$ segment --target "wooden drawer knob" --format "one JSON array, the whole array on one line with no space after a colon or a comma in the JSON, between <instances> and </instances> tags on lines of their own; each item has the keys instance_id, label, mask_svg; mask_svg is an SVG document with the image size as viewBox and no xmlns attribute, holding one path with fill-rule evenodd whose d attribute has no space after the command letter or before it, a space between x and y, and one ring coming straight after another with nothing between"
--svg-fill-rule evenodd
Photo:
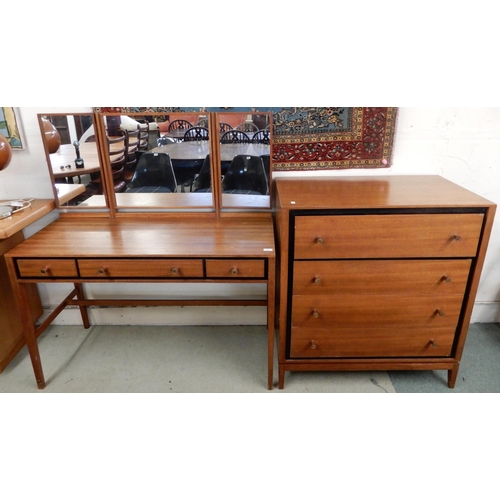
<instances>
[{"instance_id":1,"label":"wooden drawer knob","mask_svg":"<svg viewBox=\"0 0 500 500\"><path fill-rule=\"evenodd\" d=\"M315 276L313 280L314 283L317 284L321 284L321 279L317 276Z\"/></svg>"},{"instance_id":2,"label":"wooden drawer knob","mask_svg":"<svg viewBox=\"0 0 500 500\"><path fill-rule=\"evenodd\" d=\"M457 241L461 241L462 239L462 237L460 235L456 234L454 234L452 238L453 240Z\"/></svg>"},{"instance_id":3,"label":"wooden drawer knob","mask_svg":"<svg viewBox=\"0 0 500 500\"><path fill-rule=\"evenodd\" d=\"M233 275L237 275L239 271L238 270L237 268L233 268L232 270L231 268L231 274Z\"/></svg>"},{"instance_id":4,"label":"wooden drawer knob","mask_svg":"<svg viewBox=\"0 0 500 500\"><path fill-rule=\"evenodd\" d=\"M432 338L429 342L429 346L435 348L439 347L438 346L438 343L433 339Z\"/></svg>"},{"instance_id":5,"label":"wooden drawer knob","mask_svg":"<svg viewBox=\"0 0 500 500\"><path fill-rule=\"evenodd\" d=\"M317 310L313 310L312 313L313 318L317 318L315 319L319 318L319 312Z\"/></svg>"},{"instance_id":6,"label":"wooden drawer knob","mask_svg":"<svg viewBox=\"0 0 500 500\"><path fill-rule=\"evenodd\" d=\"M440 316L444 316L445 314L445 312L441 309L437 309L436 312L436 314Z\"/></svg>"},{"instance_id":7,"label":"wooden drawer knob","mask_svg":"<svg viewBox=\"0 0 500 500\"><path fill-rule=\"evenodd\" d=\"M107 272L107 267L104 266L98 270L98 274L101 275L105 275Z\"/></svg>"},{"instance_id":8,"label":"wooden drawer knob","mask_svg":"<svg viewBox=\"0 0 500 500\"><path fill-rule=\"evenodd\" d=\"M179 269L177 268L172 268L171 272L173 273L171 274L178 275L179 273Z\"/></svg>"},{"instance_id":9,"label":"wooden drawer knob","mask_svg":"<svg viewBox=\"0 0 500 500\"><path fill-rule=\"evenodd\" d=\"M452 281L451 277L450 277L446 275L445 274L442 278L442 280L448 283L450 283Z\"/></svg>"},{"instance_id":10,"label":"wooden drawer knob","mask_svg":"<svg viewBox=\"0 0 500 500\"><path fill-rule=\"evenodd\" d=\"M45 275L49 273L50 269L49 266L46 266L40 270L41 274Z\"/></svg>"},{"instance_id":11,"label":"wooden drawer knob","mask_svg":"<svg viewBox=\"0 0 500 500\"><path fill-rule=\"evenodd\" d=\"M318 244L322 244L324 243L324 239L320 237L319 236L316 240L317 245Z\"/></svg>"},{"instance_id":12,"label":"wooden drawer knob","mask_svg":"<svg viewBox=\"0 0 500 500\"><path fill-rule=\"evenodd\" d=\"M313 349L313 350L317 348L317 347L314 340L312 340L310 344L310 348Z\"/></svg>"}]
</instances>

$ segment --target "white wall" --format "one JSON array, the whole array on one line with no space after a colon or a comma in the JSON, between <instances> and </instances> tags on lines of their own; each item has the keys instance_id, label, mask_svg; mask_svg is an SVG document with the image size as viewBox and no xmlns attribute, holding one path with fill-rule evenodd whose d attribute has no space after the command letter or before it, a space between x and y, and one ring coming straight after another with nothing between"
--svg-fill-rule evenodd
<instances>
[{"instance_id":1,"label":"white wall","mask_svg":"<svg viewBox=\"0 0 500 500\"><path fill-rule=\"evenodd\" d=\"M310 173L306 175L382 175L431 174L440 175L489 199L498 204L500 200L500 108L446 108L404 107L399 109L392 166L386 169L355 169ZM92 108L42 108L27 107L19 109L28 150L15 152L8 168L0 173L0 199L23 197L52 198L51 186L36 115L37 113L66 112L89 112ZM236 308L163 308L129 309L104 309L91 311L92 320L97 323L126 324L187 324L266 324L265 310L261 308ZM472 318L473 322L500 322L500 213L496 219ZM89 287L89 293L104 294L118 292L154 295L174 294L176 289L164 287L113 285L112 292L106 287ZM68 288L41 285L40 290L44 307L51 308ZM62 314L55 322L81 324L77 312L70 310ZM236 290L246 295L259 295L265 291L258 286ZM192 285L184 289L185 293L198 295L207 293L206 288ZM306 173L280 173L275 176L300 176ZM217 289L217 293L223 295L228 293L228 288L222 287ZM228 294L235 294L235 290L231 287Z\"/></svg>"}]
</instances>

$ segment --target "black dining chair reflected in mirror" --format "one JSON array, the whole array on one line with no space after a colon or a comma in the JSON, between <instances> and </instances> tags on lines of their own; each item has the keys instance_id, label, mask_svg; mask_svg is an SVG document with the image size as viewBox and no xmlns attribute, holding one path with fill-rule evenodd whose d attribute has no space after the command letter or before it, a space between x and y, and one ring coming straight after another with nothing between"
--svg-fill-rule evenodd
<instances>
[{"instance_id":1,"label":"black dining chair reflected in mirror","mask_svg":"<svg viewBox=\"0 0 500 500\"><path fill-rule=\"evenodd\" d=\"M171 160L170 155L166 153L145 152L141 157L138 163L133 177L125 192L130 193L174 193L177 188L177 183Z\"/></svg>"},{"instance_id":2,"label":"black dining chair reflected in mirror","mask_svg":"<svg viewBox=\"0 0 500 500\"><path fill-rule=\"evenodd\" d=\"M268 183L263 162L260 156L236 155L232 161L224 177L222 184L222 193L247 194L255 194L266 195L268 192Z\"/></svg>"},{"instance_id":3,"label":"black dining chair reflected in mirror","mask_svg":"<svg viewBox=\"0 0 500 500\"><path fill-rule=\"evenodd\" d=\"M263 162L264 168L266 175L268 183L268 188L269 190L270 172L270 168L271 170L270 163L271 163L270 159L270 155L269 154L267 155L262 155L260 156Z\"/></svg>"},{"instance_id":4,"label":"black dining chair reflected in mirror","mask_svg":"<svg viewBox=\"0 0 500 500\"><path fill-rule=\"evenodd\" d=\"M207 155L204 161L199 173L195 177L193 182L192 191L196 193L207 192L211 192L211 174L210 155Z\"/></svg>"}]
</instances>

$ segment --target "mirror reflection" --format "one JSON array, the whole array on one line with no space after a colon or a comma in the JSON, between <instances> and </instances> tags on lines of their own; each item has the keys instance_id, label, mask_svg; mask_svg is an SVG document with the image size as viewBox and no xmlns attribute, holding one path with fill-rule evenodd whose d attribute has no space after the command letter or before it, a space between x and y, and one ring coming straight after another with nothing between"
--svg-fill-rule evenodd
<instances>
[{"instance_id":1,"label":"mirror reflection","mask_svg":"<svg viewBox=\"0 0 500 500\"><path fill-rule=\"evenodd\" d=\"M101 167L92 114L55 114L53 115L38 115L39 122L56 198L59 207L69 208L76 207L81 208L90 206L106 208L105 198L101 196L96 203L89 203L90 198L97 194L102 194Z\"/></svg>"},{"instance_id":2,"label":"mirror reflection","mask_svg":"<svg viewBox=\"0 0 500 500\"><path fill-rule=\"evenodd\" d=\"M179 112L175 113L140 113L66 114L38 115L56 196L61 207L104 209L123 211L167 210L202 211L254 209L270 209L272 113L256 112L251 113L229 112L213 114ZM94 116L100 121L94 124Z\"/></svg>"},{"instance_id":3,"label":"mirror reflection","mask_svg":"<svg viewBox=\"0 0 500 500\"><path fill-rule=\"evenodd\" d=\"M222 208L270 208L270 198L269 194L271 181L270 153L271 133L271 113L220 113L218 119L222 184Z\"/></svg>"},{"instance_id":4,"label":"mirror reflection","mask_svg":"<svg viewBox=\"0 0 500 500\"><path fill-rule=\"evenodd\" d=\"M213 208L214 204L211 185L210 146L209 120L207 115L196 113L171 113L173 114L125 115L104 115L104 123L110 164L112 169L116 204L118 208L151 208L202 209Z\"/></svg>"}]
</instances>

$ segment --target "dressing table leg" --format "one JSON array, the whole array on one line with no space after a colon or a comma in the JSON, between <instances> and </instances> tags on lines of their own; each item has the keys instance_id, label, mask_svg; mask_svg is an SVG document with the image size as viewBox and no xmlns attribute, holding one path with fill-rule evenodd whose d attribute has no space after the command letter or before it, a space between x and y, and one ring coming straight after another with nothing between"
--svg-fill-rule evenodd
<instances>
[{"instance_id":1,"label":"dressing table leg","mask_svg":"<svg viewBox=\"0 0 500 500\"><path fill-rule=\"evenodd\" d=\"M46 385L43 372L37 340L36 328L31 319L30 314L22 314L23 331L31 361L38 388L39 389L44 389ZM25 306L19 310L27 310L29 303L29 299L27 291L27 285L22 285L18 285L20 303Z\"/></svg>"},{"instance_id":2,"label":"dressing table leg","mask_svg":"<svg viewBox=\"0 0 500 500\"><path fill-rule=\"evenodd\" d=\"M29 314L30 308L29 284L20 284L17 280L16 270L12 259L8 258L6 261L17 311L21 322L21 326L31 360L38 388L45 389L45 382L37 340L37 330L31 314Z\"/></svg>"},{"instance_id":3,"label":"dressing table leg","mask_svg":"<svg viewBox=\"0 0 500 500\"><path fill-rule=\"evenodd\" d=\"M88 329L90 326L90 322L89 320L87 306L80 305L79 307L83 323L85 329ZM85 300L85 295L83 285L79 283L74 283L75 289L77 293L77 296L78 300Z\"/></svg>"},{"instance_id":4,"label":"dressing table leg","mask_svg":"<svg viewBox=\"0 0 500 500\"><path fill-rule=\"evenodd\" d=\"M34 372L38 388L39 389L44 389L46 385L45 381L42 367L39 352L38 345L36 341L32 342L28 340L28 336L26 336L26 340Z\"/></svg>"}]
</instances>

